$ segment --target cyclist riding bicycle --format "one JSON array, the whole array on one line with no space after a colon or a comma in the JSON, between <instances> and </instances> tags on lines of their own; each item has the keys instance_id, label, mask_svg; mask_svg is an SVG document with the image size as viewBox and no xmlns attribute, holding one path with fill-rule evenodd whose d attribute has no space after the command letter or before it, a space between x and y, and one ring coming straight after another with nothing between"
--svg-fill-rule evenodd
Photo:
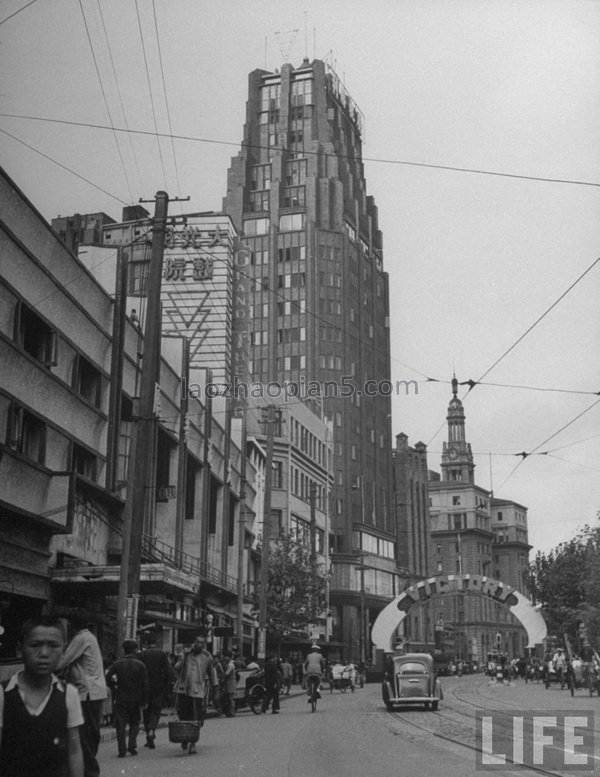
<instances>
[{"instance_id":1,"label":"cyclist riding bicycle","mask_svg":"<svg viewBox=\"0 0 600 777\"><path fill-rule=\"evenodd\" d=\"M320 649L318 645L313 644L311 647L311 652L309 652L303 665L309 703L311 694L311 684L316 681L311 678L316 678L317 686L317 698L320 698L319 690L322 677L326 670L326 663L324 658L321 654Z\"/></svg>"}]
</instances>

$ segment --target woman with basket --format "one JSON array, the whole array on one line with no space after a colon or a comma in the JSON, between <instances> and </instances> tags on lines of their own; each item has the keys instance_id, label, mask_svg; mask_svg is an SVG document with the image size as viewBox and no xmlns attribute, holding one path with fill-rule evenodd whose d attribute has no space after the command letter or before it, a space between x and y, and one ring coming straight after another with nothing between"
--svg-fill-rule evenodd
<instances>
[{"instance_id":1,"label":"woman with basket","mask_svg":"<svg viewBox=\"0 0 600 777\"><path fill-rule=\"evenodd\" d=\"M177 679L174 690L176 697L176 709L179 720L169 722L169 735L170 741L180 743L182 748L190 753L196 753L195 743L199 740L200 728L203 726L206 712L206 697L207 683L211 683L214 687L218 685L218 681L212 656L205 648L205 637L197 636L191 648L176 664Z\"/></svg>"}]
</instances>

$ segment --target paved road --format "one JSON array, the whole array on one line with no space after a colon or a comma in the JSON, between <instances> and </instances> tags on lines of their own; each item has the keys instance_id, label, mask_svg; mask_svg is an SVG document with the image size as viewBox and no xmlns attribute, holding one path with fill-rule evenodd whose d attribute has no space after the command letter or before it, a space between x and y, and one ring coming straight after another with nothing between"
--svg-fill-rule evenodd
<instances>
[{"instance_id":1,"label":"paved road","mask_svg":"<svg viewBox=\"0 0 600 777\"><path fill-rule=\"evenodd\" d=\"M480 777L473 750L468 749L474 742L474 709L594 709L600 713L600 700L580 692L572 699L567 691L517 682L510 686L489 686L484 677L465 677L444 679L445 698L438 713L407 709L397 715L388 713L382 703L379 686L373 684L346 694L324 692L317 712L312 714L303 695L284 696L280 715L254 715L248 711L240 712L234 719L213 718L206 721L196 755L183 754L179 745L168 742L167 730L163 727L158 734L156 751L143 748L144 737L140 736L139 755L116 758L116 741L105 742L100 747L101 777L183 777L187 775L214 777L399 777ZM530 774L526 772L501 771L502 775Z\"/></svg>"}]
</instances>

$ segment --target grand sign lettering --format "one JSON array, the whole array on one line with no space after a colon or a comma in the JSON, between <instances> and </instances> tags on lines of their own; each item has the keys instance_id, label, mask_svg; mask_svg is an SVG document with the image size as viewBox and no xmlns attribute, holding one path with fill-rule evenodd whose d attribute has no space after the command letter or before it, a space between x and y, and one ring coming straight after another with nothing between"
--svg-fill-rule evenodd
<instances>
[{"instance_id":1,"label":"grand sign lettering","mask_svg":"<svg viewBox=\"0 0 600 777\"><path fill-rule=\"evenodd\" d=\"M397 628L402 622L411 606L418 602L425 601L434 596L459 593L472 594L491 598L509 609L525 628L528 636L528 643L530 647L542 642L547 633L546 624L540 612L536 610L528 599L516 589L498 580L479 575L463 574L434 576L410 586L386 606L379 614L373 626L371 637L376 648L389 652L392 648L392 639Z\"/></svg>"}]
</instances>

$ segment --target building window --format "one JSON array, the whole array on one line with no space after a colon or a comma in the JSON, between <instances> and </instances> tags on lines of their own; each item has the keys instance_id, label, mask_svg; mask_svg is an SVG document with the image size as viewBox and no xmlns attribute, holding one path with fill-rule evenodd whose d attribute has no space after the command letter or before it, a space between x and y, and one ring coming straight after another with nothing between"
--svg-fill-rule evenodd
<instances>
[{"instance_id":1,"label":"building window","mask_svg":"<svg viewBox=\"0 0 600 777\"><path fill-rule=\"evenodd\" d=\"M15 308L14 331L14 340L24 351L48 367L57 364L57 331L46 322L23 302L19 301Z\"/></svg>"},{"instance_id":2,"label":"building window","mask_svg":"<svg viewBox=\"0 0 600 777\"><path fill-rule=\"evenodd\" d=\"M169 492L171 469L171 450L173 446L169 437L159 429L158 435L156 453L156 501L167 501L169 497Z\"/></svg>"},{"instance_id":3,"label":"building window","mask_svg":"<svg viewBox=\"0 0 600 777\"><path fill-rule=\"evenodd\" d=\"M452 502L453 506L457 506L460 505L460 496L456 496L456 495L452 497Z\"/></svg>"},{"instance_id":4,"label":"building window","mask_svg":"<svg viewBox=\"0 0 600 777\"><path fill-rule=\"evenodd\" d=\"M255 191L250 193L249 202L249 208L251 212L268 212L270 200L269 195L269 191Z\"/></svg>"},{"instance_id":5,"label":"building window","mask_svg":"<svg viewBox=\"0 0 600 777\"><path fill-rule=\"evenodd\" d=\"M187 457L186 480L185 502L184 519L187 520L193 520L195 517L196 495L196 480L198 468L193 459L189 456Z\"/></svg>"},{"instance_id":6,"label":"building window","mask_svg":"<svg viewBox=\"0 0 600 777\"><path fill-rule=\"evenodd\" d=\"M271 487L277 489L283 489L283 464L280 460L276 462L273 462L272 471L272 480Z\"/></svg>"},{"instance_id":7,"label":"building window","mask_svg":"<svg viewBox=\"0 0 600 777\"><path fill-rule=\"evenodd\" d=\"M97 457L85 448L77 443L73 443L72 448L72 470L76 473L90 480L97 480Z\"/></svg>"},{"instance_id":8,"label":"building window","mask_svg":"<svg viewBox=\"0 0 600 777\"><path fill-rule=\"evenodd\" d=\"M269 230L269 218L260 218L258 219L249 219L245 221L243 225L244 235L247 236L260 235L267 234Z\"/></svg>"},{"instance_id":9,"label":"building window","mask_svg":"<svg viewBox=\"0 0 600 777\"><path fill-rule=\"evenodd\" d=\"M73 366L73 388L85 399L96 407L100 407L101 391L101 374L99 370L81 354L77 354Z\"/></svg>"},{"instance_id":10,"label":"building window","mask_svg":"<svg viewBox=\"0 0 600 777\"><path fill-rule=\"evenodd\" d=\"M9 411L7 430L7 446L16 452L40 464L44 464L46 448L46 426L44 422L20 406L13 404Z\"/></svg>"},{"instance_id":11,"label":"building window","mask_svg":"<svg viewBox=\"0 0 600 777\"><path fill-rule=\"evenodd\" d=\"M294 187L286 187L283 191L283 208L304 207L305 205L305 186L296 186Z\"/></svg>"},{"instance_id":12,"label":"building window","mask_svg":"<svg viewBox=\"0 0 600 777\"><path fill-rule=\"evenodd\" d=\"M147 281L149 269L149 260L131 260L128 265L128 278L127 282L128 288L128 294L131 296L147 296Z\"/></svg>"},{"instance_id":13,"label":"building window","mask_svg":"<svg viewBox=\"0 0 600 777\"><path fill-rule=\"evenodd\" d=\"M498 521L502 521L503 519L503 514L502 512L498 512L497 515L497 519Z\"/></svg>"},{"instance_id":14,"label":"building window","mask_svg":"<svg viewBox=\"0 0 600 777\"><path fill-rule=\"evenodd\" d=\"M295 213L293 214L289 214L281 215L279 219L279 228L281 232L295 231L304 229L304 213Z\"/></svg>"},{"instance_id":15,"label":"building window","mask_svg":"<svg viewBox=\"0 0 600 777\"><path fill-rule=\"evenodd\" d=\"M263 165L256 165L251 167L251 188L253 191L269 189L271 176L271 164L265 164Z\"/></svg>"}]
</instances>

